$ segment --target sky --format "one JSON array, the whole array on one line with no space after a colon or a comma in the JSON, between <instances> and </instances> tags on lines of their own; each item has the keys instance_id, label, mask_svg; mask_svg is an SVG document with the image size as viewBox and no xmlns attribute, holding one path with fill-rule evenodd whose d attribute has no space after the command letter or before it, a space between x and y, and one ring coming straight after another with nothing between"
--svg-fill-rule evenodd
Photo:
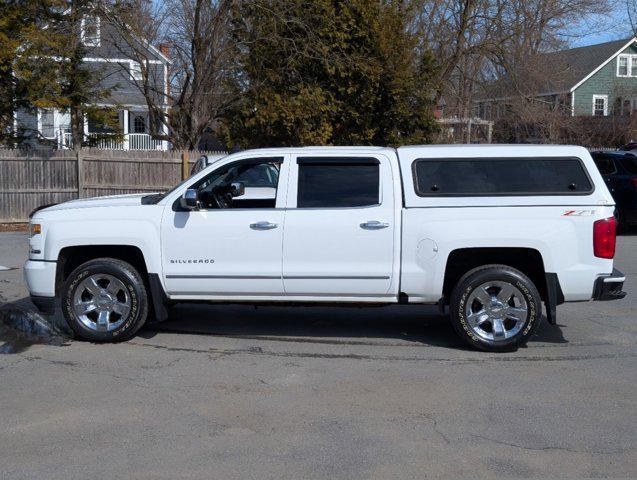
<instances>
[{"instance_id":1,"label":"sky","mask_svg":"<svg viewBox=\"0 0 637 480\"><path fill-rule=\"evenodd\" d=\"M627 17L627 3L635 4L634 8L637 13L637 0L609 0L616 5L613 12L608 16L599 16L592 19L584 25L578 25L572 32L573 36L572 47L586 46L620 39L629 38L633 35L630 23ZM152 0L153 4L161 6L162 0Z\"/></svg>"},{"instance_id":2,"label":"sky","mask_svg":"<svg viewBox=\"0 0 637 480\"><path fill-rule=\"evenodd\" d=\"M592 19L584 25L579 25L573 32L574 37L573 46L575 47L591 45L616 40L628 38L633 35L630 23L627 17L626 2L623 0L613 0L616 4L615 10L610 16L606 17L600 16Z\"/></svg>"}]
</instances>

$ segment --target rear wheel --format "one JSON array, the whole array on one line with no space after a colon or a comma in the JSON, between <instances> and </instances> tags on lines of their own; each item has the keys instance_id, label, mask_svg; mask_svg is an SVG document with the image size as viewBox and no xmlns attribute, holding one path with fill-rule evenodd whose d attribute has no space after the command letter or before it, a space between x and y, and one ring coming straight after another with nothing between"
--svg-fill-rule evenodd
<instances>
[{"instance_id":1,"label":"rear wheel","mask_svg":"<svg viewBox=\"0 0 637 480\"><path fill-rule=\"evenodd\" d=\"M148 296L144 282L136 269L126 262L110 258L102 258L89 261L81 265L70 274L62 289L62 303L64 316L71 329L82 339L100 342L110 342L123 341L132 337L144 324L148 315Z\"/></svg>"},{"instance_id":2,"label":"rear wheel","mask_svg":"<svg viewBox=\"0 0 637 480\"><path fill-rule=\"evenodd\" d=\"M504 265L488 265L471 270L459 280L451 295L450 308L453 327L466 342L479 349L489 351L509 351L525 344L536 332L542 317L541 302L539 294L533 282L520 271Z\"/></svg>"}]
</instances>

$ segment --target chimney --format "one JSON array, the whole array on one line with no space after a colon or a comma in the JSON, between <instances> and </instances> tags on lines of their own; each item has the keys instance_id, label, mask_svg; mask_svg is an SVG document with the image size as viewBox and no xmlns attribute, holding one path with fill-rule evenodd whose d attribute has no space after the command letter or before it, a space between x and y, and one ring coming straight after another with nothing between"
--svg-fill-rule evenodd
<instances>
[{"instance_id":1,"label":"chimney","mask_svg":"<svg viewBox=\"0 0 637 480\"><path fill-rule=\"evenodd\" d=\"M166 43L161 43L158 48L161 53L167 58L170 59L170 44ZM165 81L166 101L168 103L170 103L170 83L167 78L163 80Z\"/></svg>"},{"instance_id":2,"label":"chimney","mask_svg":"<svg viewBox=\"0 0 637 480\"><path fill-rule=\"evenodd\" d=\"M165 57L170 58L170 45L166 43L163 43L159 45L159 50Z\"/></svg>"}]
</instances>

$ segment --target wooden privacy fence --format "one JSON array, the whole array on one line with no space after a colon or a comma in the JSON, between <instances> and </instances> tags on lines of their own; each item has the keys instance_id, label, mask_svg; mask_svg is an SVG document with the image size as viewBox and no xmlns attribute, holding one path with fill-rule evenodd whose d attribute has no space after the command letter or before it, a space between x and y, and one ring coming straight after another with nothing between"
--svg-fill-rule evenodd
<instances>
[{"instance_id":1,"label":"wooden privacy fence","mask_svg":"<svg viewBox=\"0 0 637 480\"><path fill-rule=\"evenodd\" d=\"M35 208L41 205L64 202L71 199L142 192L165 191L180 182L202 153L223 156L223 152L124 151L95 149L46 151L25 151L0 148L0 223L27 222L28 214Z\"/></svg>"}]
</instances>

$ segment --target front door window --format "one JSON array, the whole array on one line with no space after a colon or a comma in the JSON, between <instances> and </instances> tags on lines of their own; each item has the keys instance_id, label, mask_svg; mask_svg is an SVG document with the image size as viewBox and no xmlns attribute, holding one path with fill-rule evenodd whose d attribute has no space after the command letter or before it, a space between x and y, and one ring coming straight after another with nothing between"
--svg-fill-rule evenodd
<instances>
[{"instance_id":1,"label":"front door window","mask_svg":"<svg viewBox=\"0 0 637 480\"><path fill-rule=\"evenodd\" d=\"M216 170L192 187L198 189L198 199L203 209L250 208L275 208L279 175L282 158L260 158L243 160L226 165Z\"/></svg>"}]
</instances>

